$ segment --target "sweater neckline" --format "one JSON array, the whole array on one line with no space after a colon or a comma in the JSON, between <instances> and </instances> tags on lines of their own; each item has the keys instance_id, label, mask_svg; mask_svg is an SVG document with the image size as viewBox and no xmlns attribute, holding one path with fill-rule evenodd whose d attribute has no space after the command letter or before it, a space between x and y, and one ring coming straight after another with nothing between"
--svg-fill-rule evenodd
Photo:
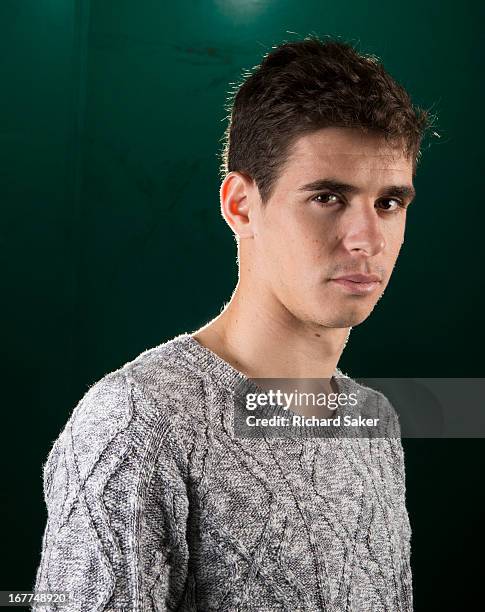
<instances>
[{"instance_id":1,"label":"sweater neckline","mask_svg":"<svg viewBox=\"0 0 485 612\"><path fill-rule=\"evenodd\" d=\"M238 389L242 389L254 391L262 391L253 380L249 378L209 348L203 345L189 333L183 333L174 338L172 342L177 344L183 349L183 353L188 361L200 371L209 376L213 382L233 394ZM342 426L325 427L322 434L322 427L318 425L295 425L279 429L283 432L280 438L297 439L339 437L343 432ZM299 415L289 409L276 405L261 406L258 416L264 418L274 416L284 416L292 418ZM347 393L353 388L351 379L347 376L337 367L332 377L339 393ZM337 408L335 414L339 413Z\"/></svg>"}]
</instances>

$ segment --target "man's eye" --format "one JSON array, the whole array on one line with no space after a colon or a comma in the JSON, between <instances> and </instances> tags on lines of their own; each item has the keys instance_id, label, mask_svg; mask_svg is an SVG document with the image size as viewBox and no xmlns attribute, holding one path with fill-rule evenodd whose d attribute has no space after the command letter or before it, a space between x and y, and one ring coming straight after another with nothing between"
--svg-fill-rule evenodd
<instances>
[{"instance_id":1,"label":"man's eye","mask_svg":"<svg viewBox=\"0 0 485 612\"><path fill-rule=\"evenodd\" d=\"M320 204L323 205L333 204L339 201L340 199L338 195L331 193L322 193L315 196L314 196L313 200L318 201L316 202ZM317 200L317 198L321 198L321 200Z\"/></svg>"},{"instance_id":2,"label":"man's eye","mask_svg":"<svg viewBox=\"0 0 485 612\"><path fill-rule=\"evenodd\" d=\"M387 208L383 209L387 212L388 211L392 212L396 211L400 208L406 208L402 201L394 198L385 198L387 199L380 200L379 204L380 203L389 204L390 202L390 208Z\"/></svg>"}]
</instances>

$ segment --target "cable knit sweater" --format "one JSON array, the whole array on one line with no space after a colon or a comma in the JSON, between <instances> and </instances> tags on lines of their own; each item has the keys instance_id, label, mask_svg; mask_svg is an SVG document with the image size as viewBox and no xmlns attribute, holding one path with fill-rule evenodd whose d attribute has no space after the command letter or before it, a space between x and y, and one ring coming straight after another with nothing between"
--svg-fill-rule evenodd
<instances>
[{"instance_id":1,"label":"cable knit sweater","mask_svg":"<svg viewBox=\"0 0 485 612\"><path fill-rule=\"evenodd\" d=\"M257 611L406 612L412 610L412 586L410 564L410 526L405 504L405 471L397 415L385 396L359 384L337 370L339 389L345 385L372 394L380 416L397 436L361 439L317 437L313 427L303 427L295 436L245 439L233 435L234 389L247 378L188 334L183 334L147 351L92 385L77 405L51 450L44 466L44 493L48 514L34 590L68 592L71 601L62 607L34 605L32 610L99 611Z\"/></svg>"}]
</instances>

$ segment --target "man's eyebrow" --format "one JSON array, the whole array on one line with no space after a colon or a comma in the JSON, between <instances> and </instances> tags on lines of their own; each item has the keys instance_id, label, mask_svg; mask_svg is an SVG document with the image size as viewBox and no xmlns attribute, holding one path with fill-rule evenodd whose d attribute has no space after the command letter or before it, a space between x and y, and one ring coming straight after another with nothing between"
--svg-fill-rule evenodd
<instances>
[{"instance_id":1,"label":"man's eyebrow","mask_svg":"<svg viewBox=\"0 0 485 612\"><path fill-rule=\"evenodd\" d=\"M314 192L315 191L326 190L335 191L346 194L355 194L360 191L359 187L330 178L318 179L299 187L298 191ZM410 185L390 185L385 187L381 191L381 195L384 196L408 198L414 198L416 194L414 187Z\"/></svg>"}]
</instances>

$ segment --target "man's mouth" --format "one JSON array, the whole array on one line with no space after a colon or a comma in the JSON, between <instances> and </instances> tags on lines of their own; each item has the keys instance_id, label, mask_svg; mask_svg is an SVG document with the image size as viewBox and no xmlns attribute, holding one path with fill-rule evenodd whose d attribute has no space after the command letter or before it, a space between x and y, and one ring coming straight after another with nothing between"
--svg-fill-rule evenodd
<instances>
[{"instance_id":1,"label":"man's mouth","mask_svg":"<svg viewBox=\"0 0 485 612\"><path fill-rule=\"evenodd\" d=\"M364 274L352 274L330 279L331 282L343 288L343 290L349 293L357 295L367 295L376 289L381 283L381 279L376 275L372 274L368 275Z\"/></svg>"}]
</instances>

